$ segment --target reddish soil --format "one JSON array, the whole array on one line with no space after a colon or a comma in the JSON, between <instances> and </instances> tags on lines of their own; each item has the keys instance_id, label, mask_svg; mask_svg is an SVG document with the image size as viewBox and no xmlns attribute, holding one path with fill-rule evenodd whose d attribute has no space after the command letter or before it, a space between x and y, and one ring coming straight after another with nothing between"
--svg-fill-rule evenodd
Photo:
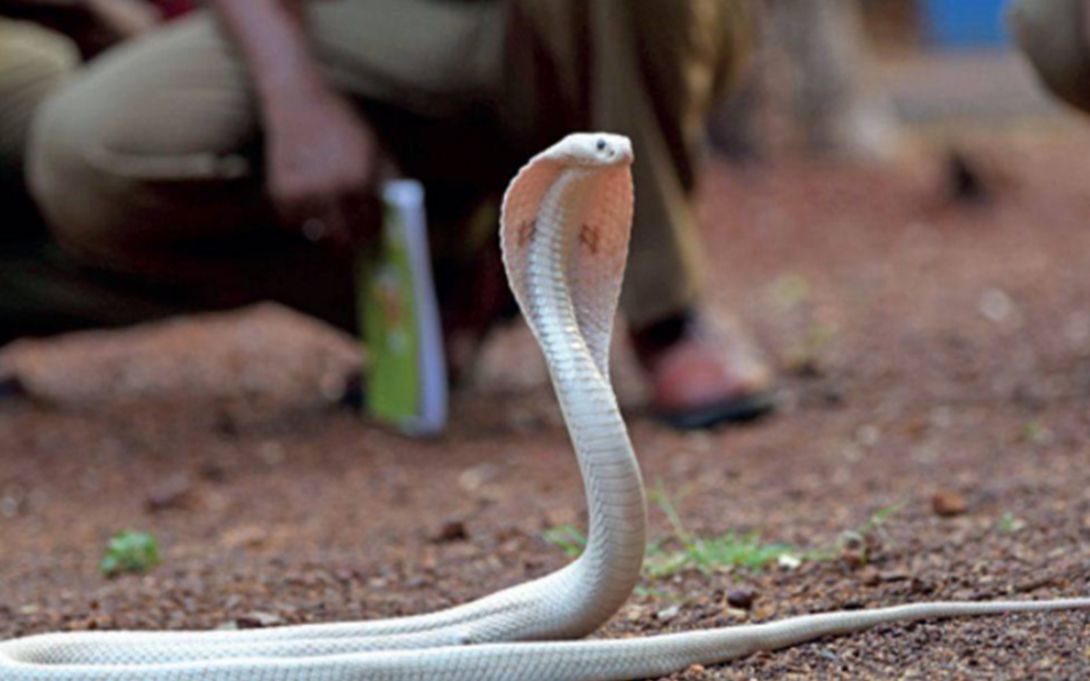
<instances>
[{"instance_id":1,"label":"reddish soil","mask_svg":"<svg viewBox=\"0 0 1090 681\"><path fill-rule=\"evenodd\" d=\"M670 491L688 528L705 535L758 529L766 541L825 548L883 508L903 503L871 537L866 564L850 556L755 572L689 573L651 583L601 633L616 636L767 620L787 615L942 598L1041 597L1090 592L1090 127L1036 135L963 131L932 136L916 159L888 169L785 161L743 171L712 164L701 199L710 259L710 301L717 314L730 310L754 331L783 369L783 410L755 426L692 434L674 433L646 417L632 360L622 352L614 371L647 479ZM13 346L0 357L26 381L32 397L0 401L0 638L61 629L208 628L239 621L317 622L413 613L447 606L550 571L567 558L541 535L548 527L581 521L582 505L574 461L535 347L521 327L502 332L490 346L473 385L456 395L453 426L442 440L416 443L374 427L329 402L337 376L355 361L350 341L274 308L223 317ZM1084 613L976 619L888 627L680 674L678 679L1090 678L1090 618ZM163 563L147 575L106 580L95 569L108 536L124 527L151 531L162 545ZM993 192L990 203L951 203L931 151L955 133ZM726 594L741 587L756 594L749 611L728 607ZM670 527L656 509L652 531L661 537Z\"/></svg>"}]
</instances>

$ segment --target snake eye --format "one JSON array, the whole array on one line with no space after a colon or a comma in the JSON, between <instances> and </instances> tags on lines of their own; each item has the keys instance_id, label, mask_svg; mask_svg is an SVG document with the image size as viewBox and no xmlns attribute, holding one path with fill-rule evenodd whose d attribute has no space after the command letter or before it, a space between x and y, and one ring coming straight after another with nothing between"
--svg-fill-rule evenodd
<instances>
[{"instance_id":1,"label":"snake eye","mask_svg":"<svg viewBox=\"0 0 1090 681\"><path fill-rule=\"evenodd\" d=\"M597 140L596 147L598 151L603 151L606 149L607 145L606 141L601 138Z\"/></svg>"}]
</instances>

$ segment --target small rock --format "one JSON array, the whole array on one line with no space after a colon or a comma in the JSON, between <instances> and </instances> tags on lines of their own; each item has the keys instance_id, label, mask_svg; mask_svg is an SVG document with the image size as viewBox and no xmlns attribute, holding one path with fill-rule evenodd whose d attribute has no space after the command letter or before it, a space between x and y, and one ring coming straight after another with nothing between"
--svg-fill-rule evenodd
<instances>
[{"instance_id":1,"label":"small rock","mask_svg":"<svg viewBox=\"0 0 1090 681\"><path fill-rule=\"evenodd\" d=\"M756 598L757 594L754 589L746 587L740 587L728 591L726 598L729 606L745 610L750 610Z\"/></svg>"},{"instance_id":2,"label":"small rock","mask_svg":"<svg viewBox=\"0 0 1090 681\"><path fill-rule=\"evenodd\" d=\"M705 666L698 664L693 664L688 667L686 671L690 674L703 674L706 670Z\"/></svg>"},{"instance_id":3,"label":"small rock","mask_svg":"<svg viewBox=\"0 0 1090 681\"><path fill-rule=\"evenodd\" d=\"M834 662L839 663L840 661L836 654L833 651L823 648L818 651L819 655L824 658Z\"/></svg>"},{"instance_id":4,"label":"small rock","mask_svg":"<svg viewBox=\"0 0 1090 681\"><path fill-rule=\"evenodd\" d=\"M246 525L232 528L223 533L220 540L221 545L228 549L243 548L256 548L262 546L267 540L268 534L267 530L259 526L253 525Z\"/></svg>"},{"instance_id":5,"label":"small rock","mask_svg":"<svg viewBox=\"0 0 1090 681\"><path fill-rule=\"evenodd\" d=\"M862 584L869 587L877 586L881 581L881 577L877 570L868 566L859 572L859 579Z\"/></svg>"},{"instance_id":6,"label":"small rock","mask_svg":"<svg viewBox=\"0 0 1090 681\"><path fill-rule=\"evenodd\" d=\"M444 523L436 534L432 536L431 541L437 544L464 541L469 538L469 533L463 521L459 520L452 520Z\"/></svg>"},{"instance_id":7,"label":"small rock","mask_svg":"<svg viewBox=\"0 0 1090 681\"><path fill-rule=\"evenodd\" d=\"M1015 305L1009 295L1002 290L993 288L986 291L982 294L978 303L978 310L982 316L994 323L999 323L1011 318L1016 311Z\"/></svg>"},{"instance_id":8,"label":"small rock","mask_svg":"<svg viewBox=\"0 0 1090 681\"><path fill-rule=\"evenodd\" d=\"M179 473L152 487L148 492L145 501L145 507L150 512L156 512L169 509L176 509L186 506L190 500L192 485L189 476Z\"/></svg>"},{"instance_id":9,"label":"small rock","mask_svg":"<svg viewBox=\"0 0 1090 681\"><path fill-rule=\"evenodd\" d=\"M934 585L922 578L918 577L911 578L910 587L911 592L915 594L929 594L934 592Z\"/></svg>"},{"instance_id":10,"label":"small rock","mask_svg":"<svg viewBox=\"0 0 1090 681\"><path fill-rule=\"evenodd\" d=\"M964 496L956 492L948 490L941 490L932 495L932 508L934 513L942 517L951 517L964 514L968 509L968 503Z\"/></svg>"},{"instance_id":11,"label":"small rock","mask_svg":"<svg viewBox=\"0 0 1090 681\"><path fill-rule=\"evenodd\" d=\"M865 566L868 561L868 548L866 538L858 532L854 531L844 531L838 538L837 543L839 550L841 559L853 568L859 568Z\"/></svg>"},{"instance_id":12,"label":"small rock","mask_svg":"<svg viewBox=\"0 0 1090 681\"><path fill-rule=\"evenodd\" d=\"M824 406L831 407L838 407L843 406L846 402L846 398L844 390L838 383L831 381L820 387L817 392L819 399Z\"/></svg>"},{"instance_id":13,"label":"small rock","mask_svg":"<svg viewBox=\"0 0 1090 681\"><path fill-rule=\"evenodd\" d=\"M676 605L665 608L655 613L655 619L661 622L668 622L677 617L680 613L680 607Z\"/></svg>"},{"instance_id":14,"label":"small rock","mask_svg":"<svg viewBox=\"0 0 1090 681\"><path fill-rule=\"evenodd\" d=\"M282 625L286 623L284 619L275 614L257 611L235 618L235 624L240 629L248 629L263 628Z\"/></svg>"},{"instance_id":15,"label":"small rock","mask_svg":"<svg viewBox=\"0 0 1090 681\"><path fill-rule=\"evenodd\" d=\"M787 371L791 374L800 378L809 379L815 379L822 378L826 372L821 363L820 359L812 354L803 352L797 352L787 359L786 364Z\"/></svg>"}]
</instances>

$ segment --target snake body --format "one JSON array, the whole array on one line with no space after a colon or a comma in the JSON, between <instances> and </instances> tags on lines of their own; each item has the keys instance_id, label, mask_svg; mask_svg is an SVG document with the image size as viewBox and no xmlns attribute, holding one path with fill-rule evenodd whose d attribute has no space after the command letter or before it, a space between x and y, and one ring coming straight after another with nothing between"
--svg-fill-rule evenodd
<instances>
[{"instance_id":1,"label":"snake body","mask_svg":"<svg viewBox=\"0 0 1090 681\"><path fill-rule=\"evenodd\" d=\"M387 620L295 626L243 631L187 632L81 632L37 635L0 643L0 681L557 681L619 681L660 676L697 664L713 664L830 635L846 634L877 625L921 619L1048 610L1090 608L1090 598L1042 601L933 602L878 609L810 615L770 623L622 640L569 641L593 632L622 606L638 580L645 544L645 498L639 470L609 379L609 344L627 250L633 206L630 141L620 135L572 134L533 158L517 175L504 197L501 230L505 267L513 292L543 352L580 467L588 502L588 546L578 560L546 576L437 613Z\"/></svg>"}]
</instances>

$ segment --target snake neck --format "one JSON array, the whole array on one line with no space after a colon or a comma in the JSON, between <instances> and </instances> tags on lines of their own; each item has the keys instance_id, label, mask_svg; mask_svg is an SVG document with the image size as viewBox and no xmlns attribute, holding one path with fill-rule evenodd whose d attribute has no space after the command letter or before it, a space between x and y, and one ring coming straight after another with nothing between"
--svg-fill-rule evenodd
<instances>
[{"instance_id":1,"label":"snake neck","mask_svg":"<svg viewBox=\"0 0 1090 681\"><path fill-rule=\"evenodd\" d=\"M589 525L587 546L582 556L563 573L562 588L572 592L567 602L580 611L570 616L570 630L558 633L582 637L607 620L627 599L638 580L644 556L646 536L646 505L639 467L607 373L595 362L587 342L588 334L603 333L600 329L581 328L576 310L582 302L573 294L571 249L583 247L577 237L585 210L600 175L592 170L571 167L562 172L542 202L538 218L539 230L527 254L527 316L542 348L581 471L587 501Z\"/></svg>"}]
</instances>

